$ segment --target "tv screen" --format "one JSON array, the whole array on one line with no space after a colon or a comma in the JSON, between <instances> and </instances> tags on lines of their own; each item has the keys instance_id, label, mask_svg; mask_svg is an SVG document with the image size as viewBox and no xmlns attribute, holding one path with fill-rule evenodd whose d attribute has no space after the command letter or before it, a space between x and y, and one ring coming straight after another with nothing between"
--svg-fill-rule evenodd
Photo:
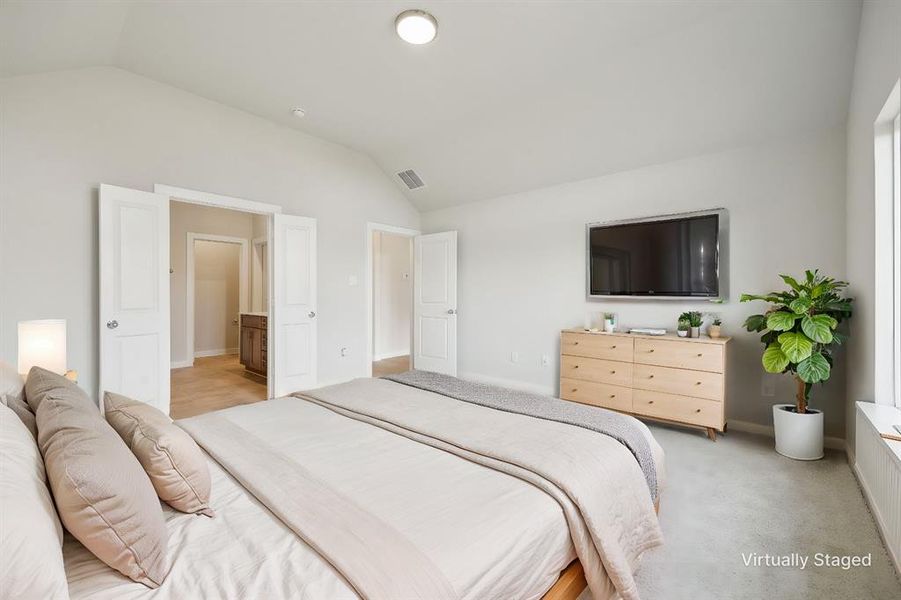
<instances>
[{"instance_id":1,"label":"tv screen","mask_svg":"<svg viewBox=\"0 0 901 600\"><path fill-rule=\"evenodd\" d=\"M719 297L719 251L718 247L719 213L696 216L620 224L589 226L589 296Z\"/></svg>"}]
</instances>

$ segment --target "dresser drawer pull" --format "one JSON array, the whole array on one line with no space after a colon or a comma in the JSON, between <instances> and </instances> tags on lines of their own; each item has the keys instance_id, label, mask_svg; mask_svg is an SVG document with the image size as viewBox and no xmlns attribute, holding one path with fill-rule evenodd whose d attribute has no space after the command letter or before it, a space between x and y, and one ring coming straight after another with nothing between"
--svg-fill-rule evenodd
<instances>
[{"instance_id":1,"label":"dresser drawer pull","mask_svg":"<svg viewBox=\"0 0 901 600\"><path fill-rule=\"evenodd\" d=\"M653 379L654 377L653 373L652 375L651 373L648 377L649 379Z\"/></svg>"},{"instance_id":2,"label":"dresser drawer pull","mask_svg":"<svg viewBox=\"0 0 901 600\"><path fill-rule=\"evenodd\" d=\"M614 374L616 374L616 372L617 371L613 370L609 373Z\"/></svg>"},{"instance_id":3,"label":"dresser drawer pull","mask_svg":"<svg viewBox=\"0 0 901 600\"><path fill-rule=\"evenodd\" d=\"M649 353L653 353L654 351L654 349L649 349L648 351Z\"/></svg>"},{"instance_id":4,"label":"dresser drawer pull","mask_svg":"<svg viewBox=\"0 0 901 600\"><path fill-rule=\"evenodd\" d=\"M618 346L615 345L611 346L611 349L616 349L616 347Z\"/></svg>"},{"instance_id":5,"label":"dresser drawer pull","mask_svg":"<svg viewBox=\"0 0 901 600\"><path fill-rule=\"evenodd\" d=\"M696 409L696 413L700 413L701 411L700 407L699 409Z\"/></svg>"},{"instance_id":6,"label":"dresser drawer pull","mask_svg":"<svg viewBox=\"0 0 901 600\"><path fill-rule=\"evenodd\" d=\"M654 402L655 401L652 400L648 401L648 404L653 404Z\"/></svg>"},{"instance_id":7,"label":"dresser drawer pull","mask_svg":"<svg viewBox=\"0 0 901 600\"><path fill-rule=\"evenodd\" d=\"M696 384L697 385L702 385L702 382L701 381L697 381Z\"/></svg>"},{"instance_id":8,"label":"dresser drawer pull","mask_svg":"<svg viewBox=\"0 0 901 600\"><path fill-rule=\"evenodd\" d=\"M611 394L610 397L612 399L616 397L616 395L615 394Z\"/></svg>"},{"instance_id":9,"label":"dresser drawer pull","mask_svg":"<svg viewBox=\"0 0 901 600\"><path fill-rule=\"evenodd\" d=\"M575 369L578 369L579 367L579 365L573 365L574 370Z\"/></svg>"},{"instance_id":10,"label":"dresser drawer pull","mask_svg":"<svg viewBox=\"0 0 901 600\"><path fill-rule=\"evenodd\" d=\"M573 393L577 392L578 390L578 388L574 388L570 391Z\"/></svg>"},{"instance_id":11,"label":"dresser drawer pull","mask_svg":"<svg viewBox=\"0 0 901 600\"><path fill-rule=\"evenodd\" d=\"M702 353L698 353L697 356L698 357L702 357L703 355Z\"/></svg>"},{"instance_id":12,"label":"dresser drawer pull","mask_svg":"<svg viewBox=\"0 0 901 600\"><path fill-rule=\"evenodd\" d=\"M577 345L576 346L580 344L578 343L580 342L577 341L573 342L573 345Z\"/></svg>"}]
</instances>

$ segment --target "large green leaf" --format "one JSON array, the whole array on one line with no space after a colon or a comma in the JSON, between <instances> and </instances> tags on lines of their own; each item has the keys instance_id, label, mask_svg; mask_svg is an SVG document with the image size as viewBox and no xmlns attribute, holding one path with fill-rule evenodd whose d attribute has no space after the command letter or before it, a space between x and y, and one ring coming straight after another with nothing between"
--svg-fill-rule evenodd
<instances>
[{"instance_id":1,"label":"large green leaf","mask_svg":"<svg viewBox=\"0 0 901 600\"><path fill-rule=\"evenodd\" d=\"M789 364L789 359L784 353L781 347L777 342L767 347L762 356L762 363L765 370L771 373L782 373Z\"/></svg>"},{"instance_id":2,"label":"large green leaf","mask_svg":"<svg viewBox=\"0 0 901 600\"><path fill-rule=\"evenodd\" d=\"M832 342L833 338L833 330L837 325L837 321L831 316L824 314L804 316L801 322L801 328L805 335L815 342L825 344Z\"/></svg>"},{"instance_id":3,"label":"large green leaf","mask_svg":"<svg viewBox=\"0 0 901 600\"><path fill-rule=\"evenodd\" d=\"M807 313L811 306L811 300L805 297L801 297L794 300L789 304L789 308L795 313L799 315Z\"/></svg>"},{"instance_id":4,"label":"large green leaf","mask_svg":"<svg viewBox=\"0 0 901 600\"><path fill-rule=\"evenodd\" d=\"M841 345L847 340L848 336L844 334L837 331L833 331L833 338L832 342L836 345Z\"/></svg>"},{"instance_id":5,"label":"large green leaf","mask_svg":"<svg viewBox=\"0 0 901 600\"><path fill-rule=\"evenodd\" d=\"M779 277L795 291L800 291L802 286L798 283L796 279L790 276L783 274Z\"/></svg>"},{"instance_id":6,"label":"large green leaf","mask_svg":"<svg viewBox=\"0 0 901 600\"><path fill-rule=\"evenodd\" d=\"M797 367L798 376L806 383L811 384L821 382L826 380L830 377L831 369L830 364L823 355L817 352L812 354L806 359L800 362Z\"/></svg>"},{"instance_id":7,"label":"large green leaf","mask_svg":"<svg viewBox=\"0 0 901 600\"><path fill-rule=\"evenodd\" d=\"M814 343L802 333L787 332L782 334L778 337L778 341L783 351L792 363L799 363L810 356L813 350Z\"/></svg>"},{"instance_id":8,"label":"large green leaf","mask_svg":"<svg viewBox=\"0 0 901 600\"><path fill-rule=\"evenodd\" d=\"M769 314L767 318L767 327L772 330L777 331L787 331L793 328L796 320L799 316L793 313L785 311L777 311Z\"/></svg>"},{"instance_id":9,"label":"large green leaf","mask_svg":"<svg viewBox=\"0 0 901 600\"><path fill-rule=\"evenodd\" d=\"M757 332L761 331L766 328L766 316L761 314L752 315L747 318L745 322L745 326L747 331L752 332Z\"/></svg>"},{"instance_id":10,"label":"large green leaf","mask_svg":"<svg viewBox=\"0 0 901 600\"><path fill-rule=\"evenodd\" d=\"M761 300L766 302L775 303L779 302L780 298L774 293L767 295L762 295L742 294L740 298L740 302L745 302L757 300Z\"/></svg>"}]
</instances>

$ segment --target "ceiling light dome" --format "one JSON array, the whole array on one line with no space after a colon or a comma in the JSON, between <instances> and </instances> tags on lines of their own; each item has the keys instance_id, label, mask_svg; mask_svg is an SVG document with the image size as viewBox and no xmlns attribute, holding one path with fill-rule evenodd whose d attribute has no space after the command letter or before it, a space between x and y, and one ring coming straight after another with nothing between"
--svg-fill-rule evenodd
<instances>
[{"instance_id":1,"label":"ceiling light dome","mask_svg":"<svg viewBox=\"0 0 901 600\"><path fill-rule=\"evenodd\" d=\"M409 10L401 13L396 18L395 25L397 33L401 39L411 44L419 45L426 44L434 40L437 34L437 20L430 14L421 10Z\"/></svg>"}]
</instances>

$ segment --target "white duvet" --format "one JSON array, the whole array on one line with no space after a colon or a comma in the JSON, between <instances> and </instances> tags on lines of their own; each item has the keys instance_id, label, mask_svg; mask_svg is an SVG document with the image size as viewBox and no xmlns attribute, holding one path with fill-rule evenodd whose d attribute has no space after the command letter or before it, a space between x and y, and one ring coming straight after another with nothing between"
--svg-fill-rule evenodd
<instances>
[{"instance_id":1,"label":"white duvet","mask_svg":"<svg viewBox=\"0 0 901 600\"><path fill-rule=\"evenodd\" d=\"M337 490L353 498L417 543L467 599L541 598L575 555L561 506L544 492L518 479L302 401L305 426L292 431L256 404L228 409L229 418L257 432L265 431L269 445L292 457ZM133 582L98 561L69 535L63 548L71 598L267 598L356 598L355 593L329 564L211 460L213 519L179 513L163 505L170 533L169 548L172 568L164 584L155 591ZM662 466L662 453L656 443L652 443Z\"/></svg>"}]
</instances>

